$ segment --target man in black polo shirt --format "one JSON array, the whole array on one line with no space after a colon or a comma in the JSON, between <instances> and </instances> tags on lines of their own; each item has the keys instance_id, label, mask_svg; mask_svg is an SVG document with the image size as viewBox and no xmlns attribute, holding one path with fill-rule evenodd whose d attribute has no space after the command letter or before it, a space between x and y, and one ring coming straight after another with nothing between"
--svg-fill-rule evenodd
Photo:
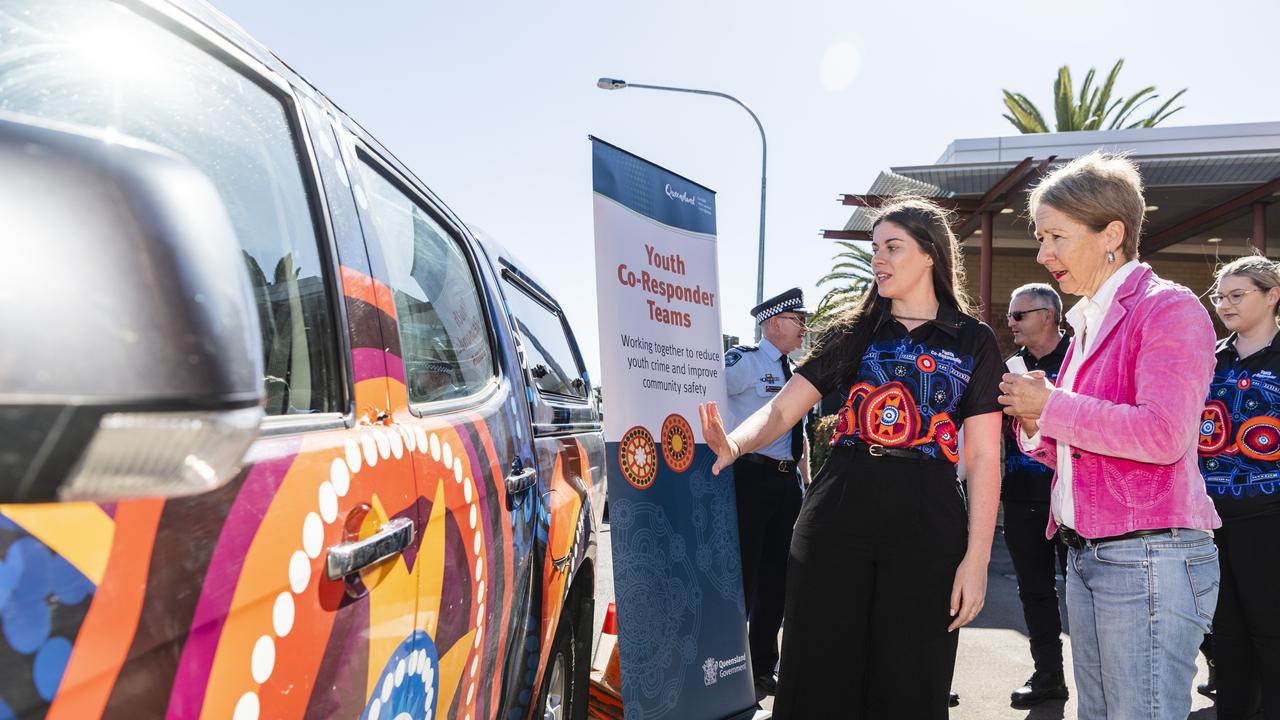
<instances>
[{"instance_id":1,"label":"man in black polo shirt","mask_svg":"<svg viewBox=\"0 0 1280 720\"><path fill-rule=\"evenodd\" d=\"M1056 539L1046 540L1045 533L1048 524L1052 470L1021 453L1016 440L1016 424L1007 422L1004 431L1005 455L1002 500L1004 507L1004 535L1017 577L1035 671L1025 685L1012 692L1011 701L1017 707L1029 707L1050 699L1064 699L1069 696L1064 677L1061 635L1062 628L1056 586L1056 573L1060 568L1065 576L1065 550ZM1056 292L1048 284L1034 283L1017 288L1012 294L1007 319L1014 340L1021 348L1010 361L1020 358L1028 371L1042 370L1051 381L1057 379L1069 342L1060 329L1062 302Z\"/></svg>"}]
</instances>

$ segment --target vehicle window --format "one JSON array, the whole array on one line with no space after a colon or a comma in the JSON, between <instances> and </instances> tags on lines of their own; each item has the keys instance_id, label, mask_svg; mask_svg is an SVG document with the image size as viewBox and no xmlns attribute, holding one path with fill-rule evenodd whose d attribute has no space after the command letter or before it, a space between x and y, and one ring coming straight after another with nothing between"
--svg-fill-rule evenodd
<instances>
[{"instance_id":1,"label":"vehicle window","mask_svg":"<svg viewBox=\"0 0 1280 720\"><path fill-rule=\"evenodd\" d=\"M507 282L505 295L523 342L527 366L540 392L579 398L586 398L586 385L567 336L564 323L560 314L529 294L518 284Z\"/></svg>"},{"instance_id":2,"label":"vehicle window","mask_svg":"<svg viewBox=\"0 0 1280 720\"><path fill-rule=\"evenodd\" d=\"M173 33L107 0L0 0L0 109L53 120L89 126L150 142L178 153L202 170L219 190L242 247L245 263L256 297L263 337L267 413L275 415L340 411L341 390L334 317L319 244L302 175L301 156L283 102L249 78Z\"/></svg>"},{"instance_id":3,"label":"vehicle window","mask_svg":"<svg viewBox=\"0 0 1280 720\"><path fill-rule=\"evenodd\" d=\"M480 296L468 259L459 244L423 207L362 159L360 170L362 188L377 239L385 257L396 308L408 394L411 403L437 402L468 396L484 388L495 376L492 351Z\"/></svg>"}]
</instances>

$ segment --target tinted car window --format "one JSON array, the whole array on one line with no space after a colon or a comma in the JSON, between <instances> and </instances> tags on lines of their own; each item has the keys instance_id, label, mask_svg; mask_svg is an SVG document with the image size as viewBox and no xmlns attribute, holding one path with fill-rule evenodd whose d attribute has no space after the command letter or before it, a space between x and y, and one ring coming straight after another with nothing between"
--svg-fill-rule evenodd
<instances>
[{"instance_id":1,"label":"tinted car window","mask_svg":"<svg viewBox=\"0 0 1280 720\"><path fill-rule=\"evenodd\" d=\"M281 100L243 74L176 35L118 5L104 0L0 0L0 109L48 119L85 125L145 140L180 154L204 172L219 190L242 247L245 264L255 292L264 342L266 409L269 415L339 411L340 379L333 312L298 149L286 109Z\"/></svg>"},{"instance_id":2,"label":"tinted car window","mask_svg":"<svg viewBox=\"0 0 1280 720\"><path fill-rule=\"evenodd\" d=\"M560 314L529 294L519 285L507 281L505 295L523 342L527 366L539 390L544 393L581 398L586 398L586 383L581 379L582 373L573 352Z\"/></svg>"},{"instance_id":3,"label":"tinted car window","mask_svg":"<svg viewBox=\"0 0 1280 720\"><path fill-rule=\"evenodd\" d=\"M411 403L436 402L469 396L485 387L494 377L494 364L481 299L469 262L458 242L418 203L369 164L362 161L360 171L363 196L387 264L397 315L408 394Z\"/></svg>"}]
</instances>

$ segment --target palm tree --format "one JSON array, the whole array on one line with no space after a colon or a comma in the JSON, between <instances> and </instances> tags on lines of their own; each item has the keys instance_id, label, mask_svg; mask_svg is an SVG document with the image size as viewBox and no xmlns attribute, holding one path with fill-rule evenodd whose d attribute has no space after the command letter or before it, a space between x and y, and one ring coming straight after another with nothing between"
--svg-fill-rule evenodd
<instances>
[{"instance_id":1,"label":"palm tree","mask_svg":"<svg viewBox=\"0 0 1280 720\"><path fill-rule=\"evenodd\" d=\"M810 325L819 330L827 325L842 312L850 308L867 290L874 275L871 267L872 255L866 248L851 241L837 240L837 244L844 248L832 258L836 261L829 273L818 280L818 286L830 283L840 283L824 295L810 320Z\"/></svg>"},{"instance_id":2,"label":"palm tree","mask_svg":"<svg viewBox=\"0 0 1280 720\"><path fill-rule=\"evenodd\" d=\"M1074 92L1069 66L1060 67L1054 85L1054 107L1057 132L1144 127L1153 127L1184 107L1169 108L1186 92L1186 87L1176 93L1149 115L1130 122L1135 112L1146 103L1158 99L1155 86L1149 86L1126 98L1119 96L1112 98L1115 81L1123 65L1123 59L1118 59L1101 86L1092 87L1096 69L1090 68L1077 96ZM1042 114L1025 95L1003 90L1005 107L1010 113L1002 115L1023 134L1050 132Z\"/></svg>"}]
</instances>

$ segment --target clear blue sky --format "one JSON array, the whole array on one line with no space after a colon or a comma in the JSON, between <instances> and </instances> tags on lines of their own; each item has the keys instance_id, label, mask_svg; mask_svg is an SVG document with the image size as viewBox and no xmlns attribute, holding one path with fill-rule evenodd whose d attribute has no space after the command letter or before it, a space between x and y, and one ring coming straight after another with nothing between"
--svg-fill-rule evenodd
<instances>
[{"instance_id":1,"label":"clear blue sky","mask_svg":"<svg viewBox=\"0 0 1280 720\"><path fill-rule=\"evenodd\" d=\"M1079 82L1090 65L1104 73L1119 56L1127 61L1116 90L1126 93L1154 83L1165 96L1185 86L1184 109L1167 124L1190 125L1280 120L1274 72L1280 55L1280 3L1042 1L857 3L829 0L787 3L740 0L621 2L463 2L211 0L351 114L432 187L465 221L487 230L518 254L564 304L594 375L598 376L589 135L597 135L717 190L724 331L749 338L753 330L747 310L754 304L760 170L759 133L745 112L726 100L636 89L607 92L594 87L598 77L717 90L737 96L760 115L770 142L765 295L800 285L812 306L822 294L815 281L828 271L835 246L817 236L820 229L841 227L849 215L836 195L864 192L879 170L895 165L931 163L953 139L1014 134L1002 116L1001 87L1024 92L1049 115L1055 69L1070 63Z\"/></svg>"}]
</instances>

